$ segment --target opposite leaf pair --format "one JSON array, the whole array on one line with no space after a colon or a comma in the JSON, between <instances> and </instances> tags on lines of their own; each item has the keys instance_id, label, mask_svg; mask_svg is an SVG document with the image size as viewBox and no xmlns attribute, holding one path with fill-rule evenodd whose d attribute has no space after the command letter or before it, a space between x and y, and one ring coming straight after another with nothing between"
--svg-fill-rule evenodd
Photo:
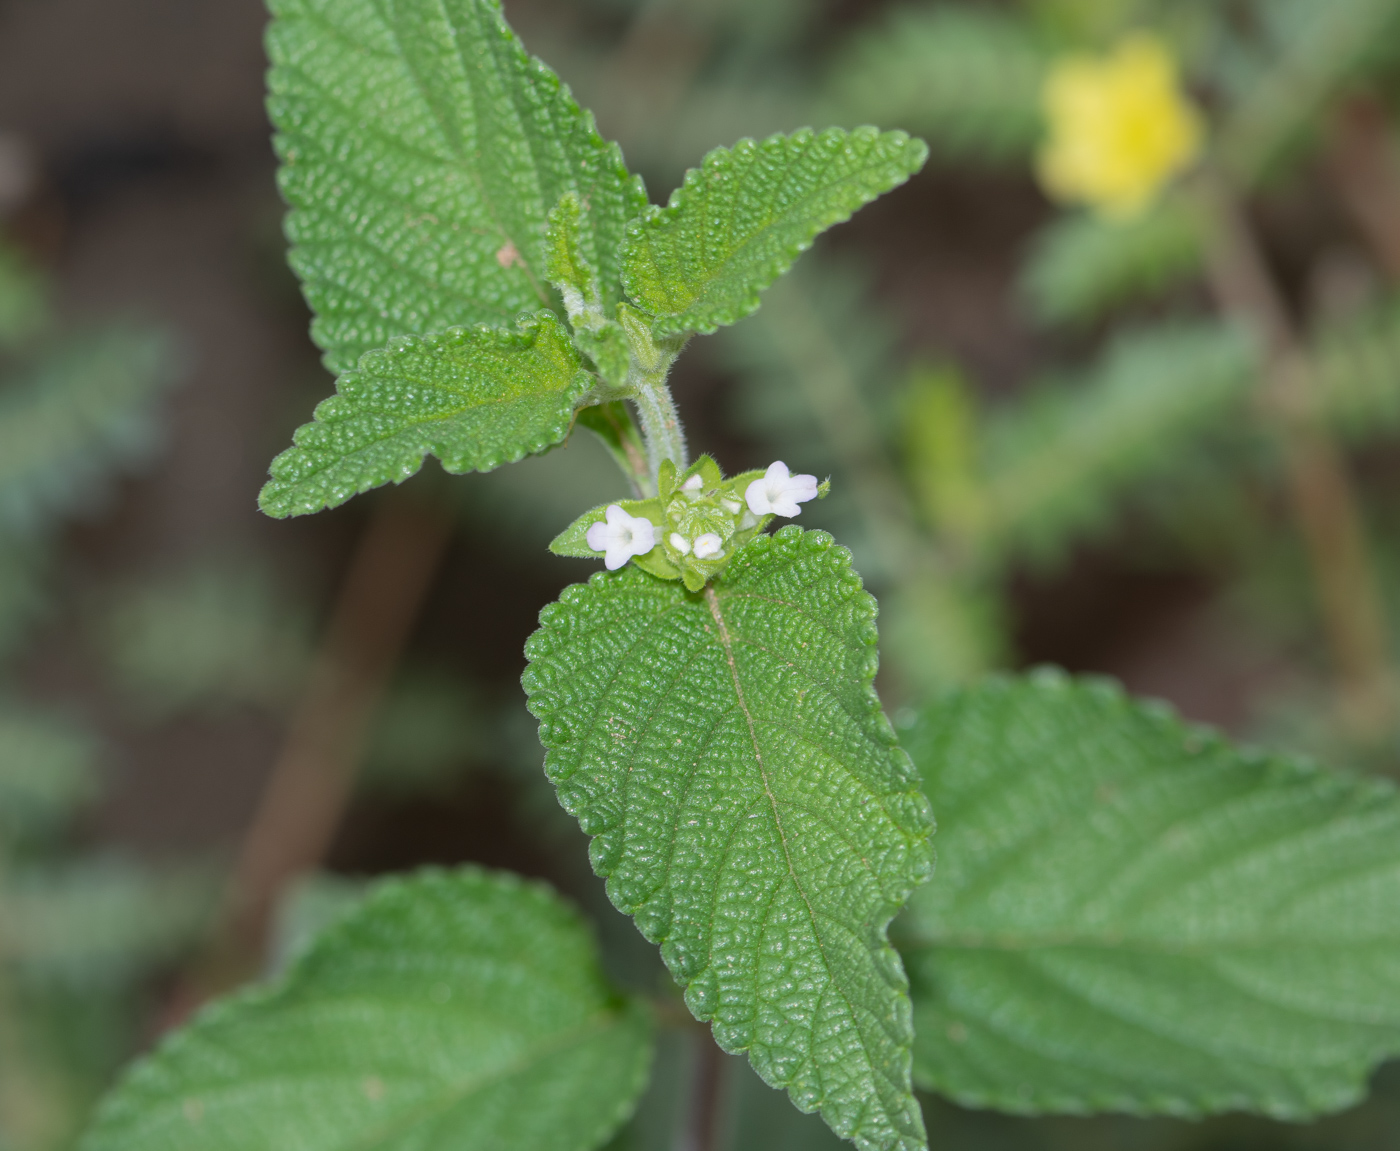
<instances>
[{"instance_id":1,"label":"opposite leaf pair","mask_svg":"<svg viewBox=\"0 0 1400 1151\"><path fill-rule=\"evenodd\" d=\"M336 390L273 465L260 505L276 517L314 512L391 481L402 482L432 453L452 472L487 470L564 441L577 419L602 433L591 412L625 398L636 402L648 440L645 472L626 456L636 434L603 435L651 495L663 458L685 467L684 444L663 382L685 338L740 319L758 307L759 295L824 230L907 178L924 163L926 147L901 132L808 130L713 151L663 208L648 206L642 185L551 71L527 54L490 0L273 0L270 85L293 262L314 312L313 334L339 378Z\"/></svg>"}]
</instances>

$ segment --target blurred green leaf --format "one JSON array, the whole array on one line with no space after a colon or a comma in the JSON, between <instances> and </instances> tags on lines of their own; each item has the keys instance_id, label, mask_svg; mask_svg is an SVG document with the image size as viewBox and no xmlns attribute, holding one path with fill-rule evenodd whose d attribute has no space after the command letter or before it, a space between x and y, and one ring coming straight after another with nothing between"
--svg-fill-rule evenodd
<instances>
[{"instance_id":1,"label":"blurred green leaf","mask_svg":"<svg viewBox=\"0 0 1400 1151\"><path fill-rule=\"evenodd\" d=\"M1120 303L1156 294L1189 278L1199 271L1203 260L1203 226L1189 202L1177 197L1166 199L1144 213L1127 221L1106 220L1096 213L1060 214L1039 234L1022 269L1021 288L1035 318L1049 324L1090 321Z\"/></svg>"},{"instance_id":2,"label":"blurred green leaf","mask_svg":"<svg viewBox=\"0 0 1400 1151\"><path fill-rule=\"evenodd\" d=\"M617 146L605 142L552 71L530 56L506 24L495 0L273 0L269 110L278 129L281 187L292 209L287 226L294 265L316 318L311 331L333 373L354 369L361 355L393 339L480 323L507 325L521 312L551 305L545 274L546 216L566 191L590 206L579 242L611 307L618 297L617 253L625 224L646 205L644 189L627 171Z\"/></svg>"},{"instance_id":3,"label":"blurred green leaf","mask_svg":"<svg viewBox=\"0 0 1400 1151\"><path fill-rule=\"evenodd\" d=\"M416 474L428 453L437 457L449 473L488 471L561 442L571 430L574 404L593 383L562 324L552 312L543 311L521 320L514 331L485 327L457 328L438 334L395 338L385 349L364 353L357 368L337 379L337 393L317 406L314 422L302 425L293 436L294 446L276 457L258 501L264 513L277 517L306 514L340 505L354 495Z\"/></svg>"},{"instance_id":4,"label":"blurred green leaf","mask_svg":"<svg viewBox=\"0 0 1400 1151\"><path fill-rule=\"evenodd\" d=\"M220 708L239 703L282 709L306 669L310 656L310 623L286 598L266 572L240 561L204 561L180 572L163 573L115 592L109 599L98 622L102 645L111 672L147 713L158 718L193 708Z\"/></svg>"},{"instance_id":5,"label":"blurred green leaf","mask_svg":"<svg viewBox=\"0 0 1400 1151\"><path fill-rule=\"evenodd\" d=\"M988 5L942 3L894 10L882 23L852 38L839 52L827 83L834 118L896 125L926 137L936 156L1018 163L1027 157L1042 132L1040 90L1049 52L1038 40L1029 22L1009 11Z\"/></svg>"},{"instance_id":6,"label":"blurred green leaf","mask_svg":"<svg viewBox=\"0 0 1400 1151\"><path fill-rule=\"evenodd\" d=\"M1225 116L1217 136L1215 152L1225 170L1243 187L1267 177L1287 155L1296 151L1301 140L1316 132L1330 100L1367 60L1379 44L1391 43L1400 29L1400 4L1395 0L1330 0L1326 3L1260 6L1266 11L1275 7L1293 16L1288 31L1264 70L1243 90Z\"/></svg>"},{"instance_id":7,"label":"blurred green leaf","mask_svg":"<svg viewBox=\"0 0 1400 1151\"><path fill-rule=\"evenodd\" d=\"M866 127L850 133L834 128L817 133L807 129L711 151L698 169L691 169L665 208L653 207L629 228L623 251L623 283L629 297L654 316L653 333L659 337L712 332L757 310L761 292L782 275L822 231L849 218L856 209L904 182L922 166L928 152L924 144L900 132L882 132Z\"/></svg>"},{"instance_id":8,"label":"blurred green leaf","mask_svg":"<svg viewBox=\"0 0 1400 1151\"><path fill-rule=\"evenodd\" d=\"M319 938L280 981L220 1001L138 1064L107 1100L81 1144L85 1151L254 1150L302 1144L324 1149L448 1146L465 1151L592 1151L628 1117L644 1084L651 1053L650 1023L641 1005L621 1000L603 980L592 939L578 915L546 888L511 875L470 868L387 881Z\"/></svg>"},{"instance_id":9,"label":"blurred green leaf","mask_svg":"<svg viewBox=\"0 0 1400 1151\"><path fill-rule=\"evenodd\" d=\"M105 477L114 469L128 468L148 458L159 440L155 401L177 378L171 343L162 333L114 327L71 335L0 387L0 531L33 532L47 525L53 518L89 509L102 497Z\"/></svg>"},{"instance_id":10,"label":"blurred green leaf","mask_svg":"<svg viewBox=\"0 0 1400 1151\"><path fill-rule=\"evenodd\" d=\"M1112 517L1117 496L1127 484L1169 472L1190 440L1215 426L1230 405L1239 401L1255 380L1254 344L1239 331L1208 320L1127 331L1114 338L1098 365L1078 381L1043 384L1009 408L984 420L983 489L986 511L981 544L993 558L1021 554L1046 562L1059 556L1075 536L1103 525Z\"/></svg>"},{"instance_id":11,"label":"blurred green leaf","mask_svg":"<svg viewBox=\"0 0 1400 1151\"><path fill-rule=\"evenodd\" d=\"M0 883L0 955L30 979L65 980L89 987L126 980L152 963L172 959L205 928L216 890L209 875L188 870L156 869L113 857L89 857L56 863L27 865L9 870Z\"/></svg>"},{"instance_id":12,"label":"blurred green leaf","mask_svg":"<svg viewBox=\"0 0 1400 1151\"><path fill-rule=\"evenodd\" d=\"M941 815L938 880L916 893L898 931L913 981L917 1020L916 1078L966 1106L1029 1112L1119 1111L1192 1115L1237 1108L1295 1119L1348 1105L1361 1096L1370 1069L1400 1050L1400 801L1392 783L1338 775L1304 763L1235 748L1210 731L1185 726L1161 706L1140 704L1104 682L1074 681L1058 673L992 681L951 694L928 709L903 738Z\"/></svg>"},{"instance_id":13,"label":"blurred green leaf","mask_svg":"<svg viewBox=\"0 0 1400 1151\"><path fill-rule=\"evenodd\" d=\"M1361 442L1394 433L1400 426L1400 297L1394 297L1351 318L1323 329L1313 340L1313 388L1316 402L1331 423L1349 440Z\"/></svg>"},{"instance_id":14,"label":"blurred green leaf","mask_svg":"<svg viewBox=\"0 0 1400 1151\"><path fill-rule=\"evenodd\" d=\"M15 702L0 700L0 835L9 840L28 839L48 833L70 816L78 805L91 797L94 787L93 767L97 749L91 734L70 721Z\"/></svg>"},{"instance_id":15,"label":"blurred green leaf","mask_svg":"<svg viewBox=\"0 0 1400 1151\"><path fill-rule=\"evenodd\" d=\"M9 244L0 239L0 348L15 348L40 332L49 320L48 287L44 279L20 253Z\"/></svg>"},{"instance_id":16,"label":"blurred green leaf","mask_svg":"<svg viewBox=\"0 0 1400 1151\"><path fill-rule=\"evenodd\" d=\"M613 900L660 949L694 1016L710 1023L721 1048L747 1054L758 1073L805 1111L818 1110L833 1130L865 1149L924 1149L923 1123L905 1077L910 1042L905 980L885 937L886 923L931 868L931 821L871 686L877 663L873 601L830 536L789 526L744 547L702 597L629 566L564 590L527 644L526 689L561 803L593 838L589 856Z\"/></svg>"}]
</instances>

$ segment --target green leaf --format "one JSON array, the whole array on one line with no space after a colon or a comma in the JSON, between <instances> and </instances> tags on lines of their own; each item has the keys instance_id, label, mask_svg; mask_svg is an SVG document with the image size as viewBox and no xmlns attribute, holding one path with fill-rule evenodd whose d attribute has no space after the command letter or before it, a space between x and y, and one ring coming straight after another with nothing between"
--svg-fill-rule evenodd
<instances>
[{"instance_id":1,"label":"green leaf","mask_svg":"<svg viewBox=\"0 0 1400 1151\"><path fill-rule=\"evenodd\" d=\"M131 469L147 460L159 443L158 399L177 379L176 359L169 339L160 332L113 327L74 335L29 365L0 391L0 529L29 534L47 528L55 518L87 510L100 500L105 480L114 471Z\"/></svg>"},{"instance_id":2,"label":"green leaf","mask_svg":"<svg viewBox=\"0 0 1400 1151\"><path fill-rule=\"evenodd\" d=\"M92 735L71 723L14 702L0 703L0 830L6 838L31 837L49 830L60 821L69 817L81 802L92 797L94 789L93 764L96 749Z\"/></svg>"},{"instance_id":3,"label":"green leaf","mask_svg":"<svg viewBox=\"0 0 1400 1151\"><path fill-rule=\"evenodd\" d=\"M44 329L49 320L48 283L14 247L0 239L0 347L13 349Z\"/></svg>"},{"instance_id":4,"label":"green leaf","mask_svg":"<svg viewBox=\"0 0 1400 1151\"><path fill-rule=\"evenodd\" d=\"M1181 465L1183 448L1219 424L1222 414L1245 394L1255 378L1256 354L1253 343L1240 331L1210 321L1165 325L1121 333L1109 346L1101 361L1080 380L1051 381L1032 390L1016 407L987 420L983 435L981 509L982 545L1000 560L1019 553L1046 563L1060 557L1071 540L1112 520L1116 499L1127 486Z\"/></svg>"},{"instance_id":5,"label":"green leaf","mask_svg":"<svg viewBox=\"0 0 1400 1151\"><path fill-rule=\"evenodd\" d=\"M1314 373L1313 394L1324 415L1349 441L1362 442L1393 434L1400 422L1400 297L1393 296L1320 331L1313 342L1311 365Z\"/></svg>"},{"instance_id":6,"label":"green leaf","mask_svg":"<svg viewBox=\"0 0 1400 1151\"><path fill-rule=\"evenodd\" d=\"M564 296L570 320L574 320L580 313L591 312L601 313L602 303L597 275L583 247L585 209L576 193L567 192L551 211L547 219L546 248L546 273L550 282L558 288Z\"/></svg>"},{"instance_id":7,"label":"green leaf","mask_svg":"<svg viewBox=\"0 0 1400 1151\"><path fill-rule=\"evenodd\" d=\"M293 1146L317 1151L451 1148L456 1151L587 1151L600 1145L627 1118L644 1083L651 1052L648 1020L641 1007L618 1000L600 973L595 946L580 918L547 889L510 875L469 868L386 882L313 944L280 982L220 1001L140 1063L106 1101L81 1146L87 1151L274 1151Z\"/></svg>"},{"instance_id":8,"label":"green leaf","mask_svg":"<svg viewBox=\"0 0 1400 1151\"><path fill-rule=\"evenodd\" d=\"M549 306L545 243L547 214L567 191L590 206L579 239L610 308L617 300L617 252L625 226L646 204L644 189L627 171L618 148L599 137L592 119L546 66L529 56L502 18L498 0L272 0L270 111L277 128L282 190L292 209L287 225L293 263L316 318L311 331L332 371L342 372L393 337L479 323L508 324L520 311Z\"/></svg>"},{"instance_id":9,"label":"green leaf","mask_svg":"<svg viewBox=\"0 0 1400 1151\"><path fill-rule=\"evenodd\" d=\"M652 332L659 338L692 333L710 333L757 310L760 292L784 273L820 232L848 218L858 208L905 181L925 163L927 146L903 133L865 127L849 132L833 128L815 134L808 128L789 135L775 135L760 143L745 138L731 149L718 148L707 154L700 169L691 169L665 208L654 207L629 226L623 252L622 280L629 298L656 317Z\"/></svg>"},{"instance_id":10,"label":"green leaf","mask_svg":"<svg viewBox=\"0 0 1400 1151\"><path fill-rule=\"evenodd\" d=\"M728 1052L746 1051L759 1075L864 1149L924 1148L923 1123L909 1085L910 1022L905 977L885 934L891 917L931 870L929 810L871 688L877 662L874 602L830 536L791 527L751 542L700 596L629 566L565 590L528 643L525 685L561 803L593 838L589 856L613 900L660 949L697 1019L712 1022L715 1038Z\"/></svg>"},{"instance_id":11,"label":"green leaf","mask_svg":"<svg viewBox=\"0 0 1400 1151\"><path fill-rule=\"evenodd\" d=\"M1303 5L1291 10L1297 24L1263 74L1254 78L1223 115L1213 149L1223 169L1239 185L1246 188L1275 173L1284 160L1298 156L1309 135L1316 133L1333 97L1374 57L1378 46L1392 44L1400 27L1400 9L1394 0L1332 0L1327 4Z\"/></svg>"},{"instance_id":12,"label":"green leaf","mask_svg":"<svg viewBox=\"0 0 1400 1151\"><path fill-rule=\"evenodd\" d=\"M3 956L29 978L52 982L60 979L87 990L139 976L153 964L173 961L208 928L209 911L216 905L218 889L208 873L144 867L118 857L91 857L58 865L14 867L0 885L0 915L7 926Z\"/></svg>"},{"instance_id":13,"label":"green leaf","mask_svg":"<svg viewBox=\"0 0 1400 1151\"><path fill-rule=\"evenodd\" d=\"M392 481L399 484L416 473L428 453L437 457L447 472L487 471L562 442L570 430L574 404L592 382L560 321L552 312L542 311L532 317L523 317L514 332L482 326L393 340L387 348L362 355L358 369L337 379L337 394L318 405L314 422L301 426L293 436L294 447L276 456L259 500L263 512L276 517L309 513L340 505L353 496Z\"/></svg>"},{"instance_id":14,"label":"green leaf","mask_svg":"<svg viewBox=\"0 0 1400 1151\"><path fill-rule=\"evenodd\" d=\"M1204 255L1203 225L1192 205L1181 198L1171 198L1129 221L1105 220L1093 212L1059 214L1037 239L1022 274L1021 289L1037 319L1049 324L1091 320L1118 303L1164 291L1198 272Z\"/></svg>"},{"instance_id":15,"label":"green leaf","mask_svg":"<svg viewBox=\"0 0 1400 1151\"><path fill-rule=\"evenodd\" d=\"M1038 41L1026 18L989 5L941 4L894 10L883 23L850 39L842 48L827 84L830 107L836 117L902 125L926 136L936 153L951 158L1007 163L1024 162L1044 131L1039 97L1050 50Z\"/></svg>"},{"instance_id":16,"label":"green leaf","mask_svg":"<svg viewBox=\"0 0 1400 1151\"><path fill-rule=\"evenodd\" d=\"M647 468L644 442L631 413L625 402L619 400L580 409L575 421L596 434L625 474L634 475L644 474Z\"/></svg>"},{"instance_id":17,"label":"green leaf","mask_svg":"<svg viewBox=\"0 0 1400 1151\"><path fill-rule=\"evenodd\" d=\"M1164 706L1134 702L1113 685L1050 674L997 680L958 692L930 708L904 737L943 821L938 880L916 894L898 935L915 986L917 1081L963 1104L1024 1112L1109 1110L1187 1115L1241 1108L1294 1119L1350 1104L1361 1096L1370 1067L1400 1050L1400 797L1390 782L1358 779L1229 744L1208 730L1183 725Z\"/></svg>"}]
</instances>

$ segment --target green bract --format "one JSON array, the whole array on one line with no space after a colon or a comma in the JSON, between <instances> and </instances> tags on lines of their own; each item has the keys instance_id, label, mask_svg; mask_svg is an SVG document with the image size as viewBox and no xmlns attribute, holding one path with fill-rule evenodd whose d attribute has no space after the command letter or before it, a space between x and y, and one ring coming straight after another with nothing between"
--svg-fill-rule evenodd
<instances>
[{"instance_id":1,"label":"green bract","mask_svg":"<svg viewBox=\"0 0 1400 1151\"><path fill-rule=\"evenodd\" d=\"M1347 1105L1360 1097L1370 1068L1400 1050L1400 797L1392 783L1352 778L1267 754L1237 750L1209 731L1185 726L1162 707L1136 704L1110 685L1042 673L1024 681L997 680L956 693L927 711L904 737L943 821L938 880L915 895L899 936L914 984L917 1081L968 1105L1026 1111L1112 1110L1189 1115L1243 1108L1292 1119Z\"/></svg>"},{"instance_id":2,"label":"green bract","mask_svg":"<svg viewBox=\"0 0 1400 1151\"><path fill-rule=\"evenodd\" d=\"M651 1045L648 1015L610 990L600 972L593 942L577 915L543 887L507 875L470 869L384 882L359 908L321 937L279 983L234 997L207 1010L133 1070L103 1107L82 1145L85 1151L280 1151L291 1146L326 1151L451 1148L455 1151L588 1151L601 1145L630 1114L649 1068Z\"/></svg>"},{"instance_id":3,"label":"green bract","mask_svg":"<svg viewBox=\"0 0 1400 1151\"><path fill-rule=\"evenodd\" d=\"M278 132L281 188L292 208L287 224L294 265L316 317L312 330L333 372L349 371L363 353L392 339L479 323L510 324L519 312L550 305L545 239L547 214L568 191L589 207L579 228L578 247L597 271L603 300L614 306L618 296L618 248L625 224L646 205L643 187L548 67L529 56L503 20L496 0L271 0L269 107Z\"/></svg>"},{"instance_id":4,"label":"green bract","mask_svg":"<svg viewBox=\"0 0 1400 1151\"><path fill-rule=\"evenodd\" d=\"M902 132L884 132L867 127L849 133L836 128L773 136L761 143L743 139L731 149L718 148L707 154L701 168L690 171L665 208L653 208L629 227L622 266L623 283L630 298L655 317L652 331L659 337L712 332L757 310L760 292L783 274L821 231L848 218L858 208L907 180L926 161L927 146Z\"/></svg>"},{"instance_id":5,"label":"green bract","mask_svg":"<svg viewBox=\"0 0 1400 1151\"><path fill-rule=\"evenodd\" d=\"M522 321L514 333L487 327L454 329L428 337L406 337L361 357L359 368L337 380L337 394L318 405L314 422L297 429L293 447L275 458L259 504L270 515L304 514L339 505L356 494L391 481L401 482L417 472L427 454L434 454L448 472L486 471L562 441L570 430L574 405L592 381L555 314L544 311Z\"/></svg>"},{"instance_id":6,"label":"green bract","mask_svg":"<svg viewBox=\"0 0 1400 1151\"><path fill-rule=\"evenodd\" d=\"M891 916L931 870L930 814L909 761L897 745L871 686L877 663L874 602L828 535L789 527L751 541L701 596L628 566L566 590L527 645L525 685L561 802L594 838L589 854L612 899L661 950L697 1018L712 1021L716 1040L729 1051L746 1051L759 1074L863 1148L924 1148L922 1122L908 1082L912 1033L904 973L884 934Z\"/></svg>"}]
</instances>

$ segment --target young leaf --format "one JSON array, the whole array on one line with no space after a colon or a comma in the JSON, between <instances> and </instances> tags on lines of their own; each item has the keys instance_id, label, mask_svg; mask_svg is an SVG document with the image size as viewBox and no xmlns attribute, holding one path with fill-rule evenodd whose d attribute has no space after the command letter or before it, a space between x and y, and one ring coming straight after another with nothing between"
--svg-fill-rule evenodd
<instances>
[{"instance_id":1,"label":"young leaf","mask_svg":"<svg viewBox=\"0 0 1400 1151\"><path fill-rule=\"evenodd\" d=\"M456 1151L592 1151L625 1120L644 1084L651 1053L648 1019L640 1006L619 1001L600 973L596 950L581 920L546 889L509 875L470 868L388 881L317 940L278 984L240 994L214 1005L140 1064L106 1101L81 1146L87 1151L255 1151L296 1146L332 1151L451 1147Z\"/></svg>"},{"instance_id":2,"label":"young leaf","mask_svg":"<svg viewBox=\"0 0 1400 1151\"><path fill-rule=\"evenodd\" d=\"M278 131L282 189L292 209L287 225L292 260L316 317L312 332L333 372L350 370L362 354L399 336L480 323L507 324L521 311L549 305L545 247L546 215L565 192L575 192L589 207L578 239L609 307L617 301L618 249L625 224L646 205L642 184L628 173L618 148L599 137L592 119L546 66L529 56L504 21L496 0L272 0L270 110Z\"/></svg>"},{"instance_id":3,"label":"young leaf","mask_svg":"<svg viewBox=\"0 0 1400 1151\"><path fill-rule=\"evenodd\" d=\"M1350 1104L1361 1096L1370 1067L1400 1050L1400 799L1390 782L1357 779L1230 745L1209 731L1184 725L1161 706L1136 703L1110 684L1041 673L1024 680L997 679L952 695L927 710L904 739L945 822L938 881L916 894L899 936L915 988L917 1081L964 1104L1025 1112L1110 1110L1187 1115L1241 1108L1294 1119Z\"/></svg>"},{"instance_id":4,"label":"young leaf","mask_svg":"<svg viewBox=\"0 0 1400 1151\"><path fill-rule=\"evenodd\" d=\"M487 471L552 446L569 435L574 403L592 383L561 322L549 311L522 319L515 332L483 326L451 329L441 334L395 339L387 348L364 354L357 369L337 380L337 394L318 405L314 421L297 429L294 445L274 459L259 501L263 512L276 517L309 513L340 505L357 493L414 476L428 453L437 457L447 472Z\"/></svg>"},{"instance_id":5,"label":"young leaf","mask_svg":"<svg viewBox=\"0 0 1400 1151\"><path fill-rule=\"evenodd\" d=\"M905 977L885 934L889 919L931 869L931 819L907 758L897 746L871 685L876 666L875 604L828 535L790 527L747 544L719 578L698 595L629 566L565 590L527 646L525 685L561 803L594 838L589 855L613 900L660 949L697 1019L712 1022L715 1038L729 1052L745 1051L763 1078L862 1148L923 1149L923 1124L909 1084L910 1021Z\"/></svg>"},{"instance_id":6,"label":"young leaf","mask_svg":"<svg viewBox=\"0 0 1400 1151\"><path fill-rule=\"evenodd\" d=\"M653 207L629 226L623 250L622 281L630 299L656 317L652 332L659 338L694 333L710 333L757 310L760 292L784 273L820 232L849 218L858 208L907 180L926 161L927 146L902 132L863 127L851 132L833 128L817 133L804 129L790 135L775 135L760 143L746 138L730 149L716 148L706 156L700 169L691 169L665 208Z\"/></svg>"}]
</instances>

